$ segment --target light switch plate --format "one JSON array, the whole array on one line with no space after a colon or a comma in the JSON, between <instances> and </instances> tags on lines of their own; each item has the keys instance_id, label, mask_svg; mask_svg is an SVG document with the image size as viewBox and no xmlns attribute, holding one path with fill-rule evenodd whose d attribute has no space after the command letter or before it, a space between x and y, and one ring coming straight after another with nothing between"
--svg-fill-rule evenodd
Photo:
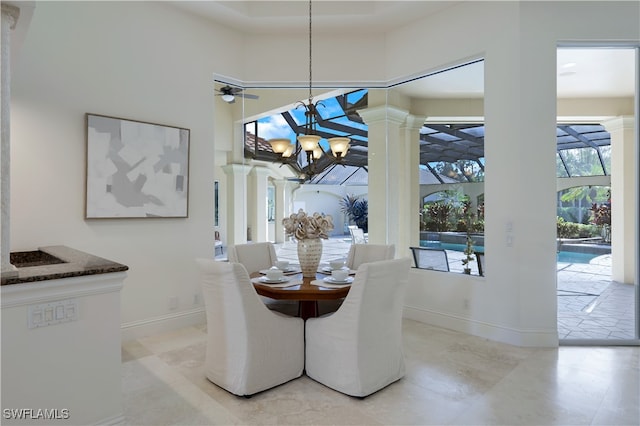
<instances>
[{"instance_id":1,"label":"light switch plate","mask_svg":"<svg viewBox=\"0 0 640 426\"><path fill-rule=\"evenodd\" d=\"M28 328L34 328L41 327L72 321L76 321L78 318L78 306L77 299L69 299L28 306Z\"/></svg>"}]
</instances>

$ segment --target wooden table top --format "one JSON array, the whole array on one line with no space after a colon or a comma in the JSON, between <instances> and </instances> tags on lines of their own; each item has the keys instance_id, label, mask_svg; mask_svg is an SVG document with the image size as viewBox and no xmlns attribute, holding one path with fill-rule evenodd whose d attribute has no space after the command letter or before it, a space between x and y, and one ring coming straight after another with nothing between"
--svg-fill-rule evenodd
<instances>
[{"instance_id":1,"label":"wooden table top","mask_svg":"<svg viewBox=\"0 0 640 426\"><path fill-rule=\"evenodd\" d=\"M295 285L287 287L274 287L267 284L253 283L258 294L275 299L284 300L315 301L322 300L333 300L346 297L350 289L351 285L346 285L339 288L333 288L318 286L310 283L315 280L320 280L331 275L318 272L315 278L302 277L302 273L287 275L293 282L302 280L302 284ZM252 279L263 276L260 272L255 272L249 275Z\"/></svg>"}]
</instances>

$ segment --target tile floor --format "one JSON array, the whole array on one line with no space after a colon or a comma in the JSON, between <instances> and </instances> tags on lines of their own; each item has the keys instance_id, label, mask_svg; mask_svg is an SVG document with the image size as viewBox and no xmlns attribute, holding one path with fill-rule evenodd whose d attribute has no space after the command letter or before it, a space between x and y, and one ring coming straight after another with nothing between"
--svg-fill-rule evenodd
<instances>
[{"instance_id":1,"label":"tile floor","mask_svg":"<svg viewBox=\"0 0 640 426\"><path fill-rule=\"evenodd\" d=\"M558 331L560 339L633 339L635 334L635 306L634 302L635 294L634 286L617 282L611 280L611 261L610 254L594 258L590 264L570 263L558 263L557 295L558 305Z\"/></svg>"},{"instance_id":2,"label":"tile floor","mask_svg":"<svg viewBox=\"0 0 640 426\"><path fill-rule=\"evenodd\" d=\"M126 425L261 425L270 424L293 425L313 424L356 425L444 425L636 425L640 424L640 347L564 347L548 349L514 347L404 319L403 328L407 373L403 379L364 399L348 397L323 386L305 376L247 399L230 394L206 380L203 367L206 337L206 326L192 327L124 343L122 349L123 399Z\"/></svg>"}]
</instances>

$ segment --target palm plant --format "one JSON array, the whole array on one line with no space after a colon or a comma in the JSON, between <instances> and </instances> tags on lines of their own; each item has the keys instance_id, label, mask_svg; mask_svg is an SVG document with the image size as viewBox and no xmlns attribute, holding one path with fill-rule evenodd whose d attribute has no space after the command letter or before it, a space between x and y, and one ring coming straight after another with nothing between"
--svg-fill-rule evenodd
<instances>
[{"instance_id":1,"label":"palm plant","mask_svg":"<svg viewBox=\"0 0 640 426\"><path fill-rule=\"evenodd\" d=\"M340 202L340 207L342 212L347 214L350 220L365 232L368 232L368 201L365 199L360 199L360 197L352 194L349 194L342 198Z\"/></svg>"}]
</instances>

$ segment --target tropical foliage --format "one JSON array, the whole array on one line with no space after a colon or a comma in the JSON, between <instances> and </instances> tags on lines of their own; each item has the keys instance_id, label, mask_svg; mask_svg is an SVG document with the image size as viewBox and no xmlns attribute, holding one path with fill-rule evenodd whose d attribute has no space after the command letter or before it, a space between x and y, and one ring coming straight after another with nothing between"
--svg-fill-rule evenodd
<instances>
[{"instance_id":1,"label":"tropical foliage","mask_svg":"<svg viewBox=\"0 0 640 426\"><path fill-rule=\"evenodd\" d=\"M453 231L460 232L473 232L482 233L484 230L484 205L479 205L475 214L471 206L471 202L468 196L460 192L454 190L440 191L440 199L425 203L422 211L421 230L439 232Z\"/></svg>"},{"instance_id":2,"label":"tropical foliage","mask_svg":"<svg viewBox=\"0 0 640 426\"><path fill-rule=\"evenodd\" d=\"M351 221L365 232L368 232L368 200L351 194L341 198L340 205L341 211L347 215L350 221Z\"/></svg>"},{"instance_id":3,"label":"tropical foliage","mask_svg":"<svg viewBox=\"0 0 640 426\"><path fill-rule=\"evenodd\" d=\"M561 217L557 217L557 238L567 238L571 239L595 237L599 235L597 226L591 225L583 224L567 221Z\"/></svg>"}]
</instances>

